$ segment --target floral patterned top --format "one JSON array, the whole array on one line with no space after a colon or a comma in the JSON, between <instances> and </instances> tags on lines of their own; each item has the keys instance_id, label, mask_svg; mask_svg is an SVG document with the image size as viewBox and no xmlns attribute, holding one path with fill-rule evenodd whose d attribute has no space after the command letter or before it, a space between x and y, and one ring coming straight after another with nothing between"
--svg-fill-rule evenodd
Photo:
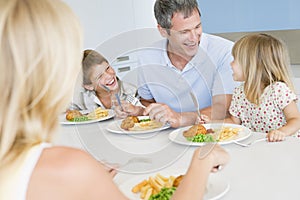
<instances>
[{"instance_id":1,"label":"floral patterned top","mask_svg":"<svg viewBox=\"0 0 300 200\"><path fill-rule=\"evenodd\" d=\"M286 124L286 120L284 115L283 110L287 105L293 101L298 101L296 94L291 91L285 83L281 82L276 82L271 85L267 86L264 91L260 98L260 105L258 106L248 101L246 98L244 90L244 84L242 84L236 88L233 94L232 101L229 110L230 114L235 117L241 119L241 124L256 132L262 132L267 133L271 130L278 129ZM299 130L298 135L299 137Z\"/></svg>"}]
</instances>

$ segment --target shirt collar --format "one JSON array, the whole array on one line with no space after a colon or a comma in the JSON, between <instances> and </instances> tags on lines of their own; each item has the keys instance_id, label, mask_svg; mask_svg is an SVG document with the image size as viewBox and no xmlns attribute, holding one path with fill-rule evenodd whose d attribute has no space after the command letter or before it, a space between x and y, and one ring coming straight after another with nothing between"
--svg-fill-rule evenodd
<instances>
[{"instance_id":1,"label":"shirt collar","mask_svg":"<svg viewBox=\"0 0 300 200\"><path fill-rule=\"evenodd\" d=\"M163 49L165 49L165 51L163 51L163 55L166 65L167 66L178 72L182 73L189 70L195 66L196 60L197 59L193 59L197 56L195 56L191 59L193 60L191 60L186 64L185 68L181 71L176 68L171 62L169 56L168 58L167 49L168 40L166 39L163 44ZM200 43L201 45L201 42ZM200 49L200 46L199 47Z\"/></svg>"}]
</instances>

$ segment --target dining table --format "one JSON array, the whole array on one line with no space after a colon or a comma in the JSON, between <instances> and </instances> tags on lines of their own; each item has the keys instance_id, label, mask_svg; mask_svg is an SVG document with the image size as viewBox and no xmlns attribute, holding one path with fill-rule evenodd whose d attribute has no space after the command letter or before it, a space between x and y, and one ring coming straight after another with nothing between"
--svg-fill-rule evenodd
<instances>
[{"instance_id":1,"label":"dining table","mask_svg":"<svg viewBox=\"0 0 300 200\"><path fill-rule=\"evenodd\" d=\"M181 144L176 143L169 138L170 134L179 129L169 128L159 131L135 134L130 134L122 132L112 132L106 129L121 120L114 117L110 119L93 123L77 124L67 124L61 125L54 141L55 145L64 145L82 149L90 154L99 161L110 166L119 166L117 175L114 177L114 181L127 196L130 192L132 181L138 181L140 177L146 177L154 174L170 172L170 175L175 172L184 174L190 163L193 153L197 146ZM212 173L210 177L215 178L213 184L218 185L219 181L226 184L226 190L212 198L203 198L207 199L241 200L268 199L272 200L293 199L300 199L300 139L292 136L281 142L269 142L265 140L255 143L247 147L241 146L233 142L222 145L231 157L229 163L216 173ZM239 142L246 143L266 137L266 133L251 132L250 136ZM139 160L135 158L143 158L144 160L135 162L130 160Z\"/></svg>"}]
</instances>

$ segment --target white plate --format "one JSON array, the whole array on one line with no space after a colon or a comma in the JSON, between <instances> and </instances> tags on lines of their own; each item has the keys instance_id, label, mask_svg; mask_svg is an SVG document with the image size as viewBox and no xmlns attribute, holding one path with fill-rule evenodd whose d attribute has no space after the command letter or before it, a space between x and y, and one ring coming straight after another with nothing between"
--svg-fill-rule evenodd
<instances>
[{"instance_id":1,"label":"white plate","mask_svg":"<svg viewBox=\"0 0 300 200\"><path fill-rule=\"evenodd\" d=\"M159 128L157 128L146 130L132 131L128 131L121 128L120 126L122 122L122 120L116 120L118 121L114 121L109 124L106 129L111 132L115 133L124 134L140 134L151 133L163 130L170 128L170 125L166 124L163 126Z\"/></svg>"},{"instance_id":2,"label":"white plate","mask_svg":"<svg viewBox=\"0 0 300 200\"><path fill-rule=\"evenodd\" d=\"M225 127L240 128L243 130L239 131L238 135L229 140L218 142L221 146L222 145L233 143L233 141L239 141L243 140L247 138L251 135L251 131L248 128L241 125L232 124L224 123L217 123L213 124L203 124L207 129L211 128L212 129L220 129L221 127ZM192 126L187 126L189 127L185 127L172 131L169 135L169 139L174 142L180 144L192 146L202 146L206 144L204 143L192 142L187 140L183 135L183 132L189 129Z\"/></svg>"},{"instance_id":3,"label":"white plate","mask_svg":"<svg viewBox=\"0 0 300 200\"><path fill-rule=\"evenodd\" d=\"M225 195L228 192L230 188L229 182L224 180L220 175L221 174L210 174L208 182L206 187L206 191L203 198L205 200L215 200L219 199ZM123 183L119 184L119 188L129 199L134 200L140 200L140 193L132 193L131 190L134 186L144 180L149 178L149 176L155 177L156 173L149 175L138 175L132 178L130 178L123 182ZM158 172L162 175L166 177L173 176L177 176L185 173L178 173L179 170L175 170L178 172L172 173L171 171L167 172Z\"/></svg>"},{"instance_id":4,"label":"white plate","mask_svg":"<svg viewBox=\"0 0 300 200\"><path fill-rule=\"evenodd\" d=\"M97 119L85 121L79 122L75 122L66 120L65 116L67 115L65 113L59 116L59 120L61 124L67 125L78 124L86 124L98 122L109 119L115 116L115 114L113 110L109 109L108 112L108 116Z\"/></svg>"}]
</instances>

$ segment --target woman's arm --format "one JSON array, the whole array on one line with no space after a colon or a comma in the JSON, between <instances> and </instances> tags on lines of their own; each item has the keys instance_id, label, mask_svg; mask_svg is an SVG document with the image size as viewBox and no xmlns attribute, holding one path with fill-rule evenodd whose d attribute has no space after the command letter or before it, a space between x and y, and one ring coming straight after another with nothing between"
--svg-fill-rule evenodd
<instances>
[{"instance_id":1,"label":"woman's arm","mask_svg":"<svg viewBox=\"0 0 300 200\"><path fill-rule=\"evenodd\" d=\"M195 151L189 168L186 174L177 189L172 198L172 200L182 200L180 199L196 200L203 199L209 175L211 171L215 171L215 167L225 165L229 160L229 156L227 152L222 148L218 145L207 145L203 147L199 148ZM208 155L205 154L208 153Z\"/></svg>"}]
</instances>

